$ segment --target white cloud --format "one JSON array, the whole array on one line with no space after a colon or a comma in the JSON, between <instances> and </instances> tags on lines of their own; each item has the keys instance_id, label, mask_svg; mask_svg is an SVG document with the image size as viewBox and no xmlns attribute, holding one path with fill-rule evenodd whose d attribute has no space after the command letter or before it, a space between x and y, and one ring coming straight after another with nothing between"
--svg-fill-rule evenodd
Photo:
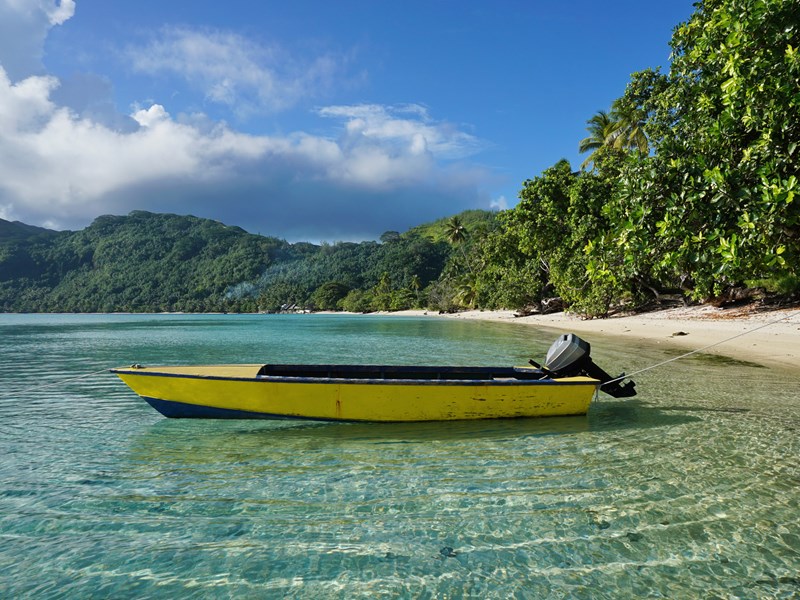
<instances>
[{"instance_id":1,"label":"white cloud","mask_svg":"<svg viewBox=\"0 0 800 600\"><path fill-rule=\"evenodd\" d=\"M50 92L58 85L58 80L53 77L31 77L22 81L16 85L12 85L4 70L0 66L0 131L10 132L15 129L23 131L37 126L51 114L55 108L54 104L49 99Z\"/></svg>"},{"instance_id":2,"label":"white cloud","mask_svg":"<svg viewBox=\"0 0 800 600\"><path fill-rule=\"evenodd\" d=\"M169 115L162 105L154 104L148 109L141 109L136 111L132 114L132 118L143 127L152 127L158 125L158 123L169 120Z\"/></svg>"},{"instance_id":3,"label":"white cloud","mask_svg":"<svg viewBox=\"0 0 800 600\"><path fill-rule=\"evenodd\" d=\"M398 229L480 204L476 190L486 174L477 169L443 159L474 151L477 140L449 125L435 122L420 107L398 109L373 105L320 109L320 115L346 119L339 139L300 132L283 136L258 136L241 133L199 114L175 118L160 104L138 109L131 115L134 131L121 131L59 105L51 99L59 83L54 77L31 77L14 84L0 68L0 212L7 217L33 224L81 227L98 215L141 209L199 214L264 232L326 239L378 234L385 229Z\"/></svg>"},{"instance_id":4,"label":"white cloud","mask_svg":"<svg viewBox=\"0 0 800 600\"><path fill-rule=\"evenodd\" d=\"M508 203L506 197L502 195L497 198L492 200L490 203L490 208L494 210L504 210L508 209Z\"/></svg>"},{"instance_id":5,"label":"white cloud","mask_svg":"<svg viewBox=\"0 0 800 600\"><path fill-rule=\"evenodd\" d=\"M57 25L61 24L73 16L75 11L75 4L74 0L28 0L1 0L0 4L4 9L22 16L29 17L40 14L46 16L49 22L53 25Z\"/></svg>"},{"instance_id":6,"label":"white cloud","mask_svg":"<svg viewBox=\"0 0 800 600\"><path fill-rule=\"evenodd\" d=\"M254 138L223 129L204 135L194 128L174 122L160 105L155 105L132 116L142 126L133 133L120 133L57 106L49 100L49 95L58 82L50 77L31 77L15 85L0 71L0 155L13 158L0 163L0 198L11 199L18 212L35 214L51 211L65 219L72 212L96 211L104 196L129 185L165 177L207 177L220 156L232 153L252 157ZM259 152L263 143L256 143Z\"/></svg>"},{"instance_id":7,"label":"white cloud","mask_svg":"<svg viewBox=\"0 0 800 600\"><path fill-rule=\"evenodd\" d=\"M0 0L0 64L11 78L16 81L33 74L43 73L42 59L44 42L50 28L56 25L60 25L73 16L75 9L75 0L62 0L58 2L54 0Z\"/></svg>"},{"instance_id":8,"label":"white cloud","mask_svg":"<svg viewBox=\"0 0 800 600\"><path fill-rule=\"evenodd\" d=\"M168 74L182 78L203 92L209 101L231 107L240 117L255 113L268 113L283 110L294 105L301 99L318 96L330 87L334 77L341 71L341 60L329 55L317 57L304 62L298 61L277 45L266 46L234 33L212 30L196 30L185 28L164 28L159 37L142 46L128 48L127 55L134 71L147 74Z\"/></svg>"},{"instance_id":9,"label":"white cloud","mask_svg":"<svg viewBox=\"0 0 800 600\"><path fill-rule=\"evenodd\" d=\"M481 141L451 124L433 121L424 106L417 105L405 105L394 107L369 104L349 106L336 106L326 107L319 110L320 116L345 119L345 143L359 145L370 144L396 148L398 154L408 153L413 155L428 154L441 159L453 159L464 158L478 152L482 147Z\"/></svg>"},{"instance_id":10,"label":"white cloud","mask_svg":"<svg viewBox=\"0 0 800 600\"><path fill-rule=\"evenodd\" d=\"M299 132L276 136L244 134L202 113L170 114L169 107L156 102L134 108L129 115L120 114L115 106L112 81L98 75L77 72L62 80L46 75L41 60L47 32L75 14L74 0L0 0L0 218L56 228L80 228L101 214L121 214L136 209L194 214L293 239L362 239L489 203L478 191L487 180L488 172L463 161L483 148L481 142L461 126L436 120L419 104L388 106L366 104L320 108L316 114L335 130L332 134ZM333 55L297 60L280 47L263 45L233 33L167 28L155 39L126 53L138 73L179 77L206 93L207 101L231 107L239 116L280 111L323 94L336 78L340 81L347 60Z\"/></svg>"},{"instance_id":11,"label":"white cloud","mask_svg":"<svg viewBox=\"0 0 800 600\"><path fill-rule=\"evenodd\" d=\"M49 2L41 2L49 18L51 24L56 25L62 24L73 16L75 11L75 4L74 0L61 0L60 4L54 6Z\"/></svg>"},{"instance_id":12,"label":"white cloud","mask_svg":"<svg viewBox=\"0 0 800 600\"><path fill-rule=\"evenodd\" d=\"M445 178L461 176L443 166L448 162L474 154L480 149L481 143L477 138L456 128L449 123L435 122L429 115L427 109L419 105L408 105L392 107L370 104L348 106L332 106L319 109L318 113L323 117L334 118L345 121L338 142L342 155L341 159L331 165L330 177L351 184L379 188L411 182L445 185Z\"/></svg>"}]
</instances>

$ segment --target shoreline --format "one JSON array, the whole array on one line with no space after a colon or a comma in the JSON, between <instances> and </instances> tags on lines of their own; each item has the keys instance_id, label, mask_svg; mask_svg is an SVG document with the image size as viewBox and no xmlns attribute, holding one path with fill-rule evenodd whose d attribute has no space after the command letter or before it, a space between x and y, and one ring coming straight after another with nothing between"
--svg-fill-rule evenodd
<instances>
[{"instance_id":1,"label":"shoreline","mask_svg":"<svg viewBox=\"0 0 800 600\"><path fill-rule=\"evenodd\" d=\"M430 317L509 323L546 328L564 333L573 332L578 334L595 333L636 342L661 344L688 352L702 349L703 353L718 355L762 365L800 372L800 308L768 310L757 312L751 307L729 308L723 309L710 306L694 306L668 309L645 313L587 320L565 313L516 317L514 311L506 310L482 311L476 310L440 315L432 311L415 310L377 313L389 316L407 316Z\"/></svg>"},{"instance_id":2,"label":"shoreline","mask_svg":"<svg viewBox=\"0 0 800 600\"><path fill-rule=\"evenodd\" d=\"M664 309L645 313L622 315L601 319L585 319L564 312L542 315L516 316L512 310L472 310L447 314L424 310L382 311L367 314L391 317L416 317L473 320L537 327L550 330L556 334L573 332L584 337L588 334L596 334L637 343L653 344L676 349L682 353L694 351L721 356L800 374L800 306L786 309L758 309L753 305L724 309L707 305ZM198 315L227 313L134 313L121 312L117 313L3 313L22 315L28 314L71 315ZM362 314L337 311L316 311L308 314ZM253 313L228 313L233 314L257 314Z\"/></svg>"}]
</instances>

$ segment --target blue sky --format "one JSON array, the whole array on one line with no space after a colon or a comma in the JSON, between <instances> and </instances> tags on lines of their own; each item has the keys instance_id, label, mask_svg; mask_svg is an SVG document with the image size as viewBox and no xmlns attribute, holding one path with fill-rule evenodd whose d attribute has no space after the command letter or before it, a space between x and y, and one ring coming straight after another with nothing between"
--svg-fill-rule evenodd
<instances>
[{"instance_id":1,"label":"blue sky","mask_svg":"<svg viewBox=\"0 0 800 600\"><path fill-rule=\"evenodd\" d=\"M470 208L513 207L523 182L564 157L579 166L578 141L585 136L586 120L622 94L632 72L654 66L668 69L670 32L693 13L692 2L682 0L594 2L481 1L216 1L0 0L0 218L60 229L80 229L102 214L125 214L136 209L209 217L259 233L295 240L373 240L386 230L400 230Z\"/></svg>"}]
</instances>

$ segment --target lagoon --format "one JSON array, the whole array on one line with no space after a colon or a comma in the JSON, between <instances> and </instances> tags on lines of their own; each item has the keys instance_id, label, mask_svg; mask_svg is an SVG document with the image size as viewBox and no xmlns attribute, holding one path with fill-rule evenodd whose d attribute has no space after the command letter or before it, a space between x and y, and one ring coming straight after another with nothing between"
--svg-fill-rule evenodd
<instances>
[{"instance_id":1,"label":"lagoon","mask_svg":"<svg viewBox=\"0 0 800 600\"><path fill-rule=\"evenodd\" d=\"M601 396L586 417L421 424L298 423L281 421L189 421L164 419L105 369L120 365L246 362L299 362L505 365L541 360L556 334L531 327L430 318L327 315L0 315L0 596L48 598L129 597L241 597L352 598L356 597L595 598L794 598L800 588L800 373L700 355L637 376L639 396L626 401ZM631 347L615 339L584 335L592 344L595 361L608 370L632 372L671 357L670 350L655 345Z\"/></svg>"}]
</instances>

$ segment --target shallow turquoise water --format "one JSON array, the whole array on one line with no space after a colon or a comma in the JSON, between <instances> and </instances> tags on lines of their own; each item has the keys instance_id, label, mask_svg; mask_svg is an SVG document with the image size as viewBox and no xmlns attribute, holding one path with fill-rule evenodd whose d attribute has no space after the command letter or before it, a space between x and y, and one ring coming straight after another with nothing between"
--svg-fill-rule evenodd
<instances>
[{"instance_id":1,"label":"shallow turquoise water","mask_svg":"<svg viewBox=\"0 0 800 600\"><path fill-rule=\"evenodd\" d=\"M639 397L624 402L601 396L587 417L403 425L328 424L257 421L185 421L164 419L103 369L118 365L241 362L368 362L432 364L522 364L531 356L540 361L555 334L519 326L430 319L329 316L92 316L0 315L0 597L50 598L131 597L376 598L800 598L800 374L700 356L637 376ZM610 371L639 369L669 357L661 347L628 347L588 335L596 361Z\"/></svg>"}]
</instances>

